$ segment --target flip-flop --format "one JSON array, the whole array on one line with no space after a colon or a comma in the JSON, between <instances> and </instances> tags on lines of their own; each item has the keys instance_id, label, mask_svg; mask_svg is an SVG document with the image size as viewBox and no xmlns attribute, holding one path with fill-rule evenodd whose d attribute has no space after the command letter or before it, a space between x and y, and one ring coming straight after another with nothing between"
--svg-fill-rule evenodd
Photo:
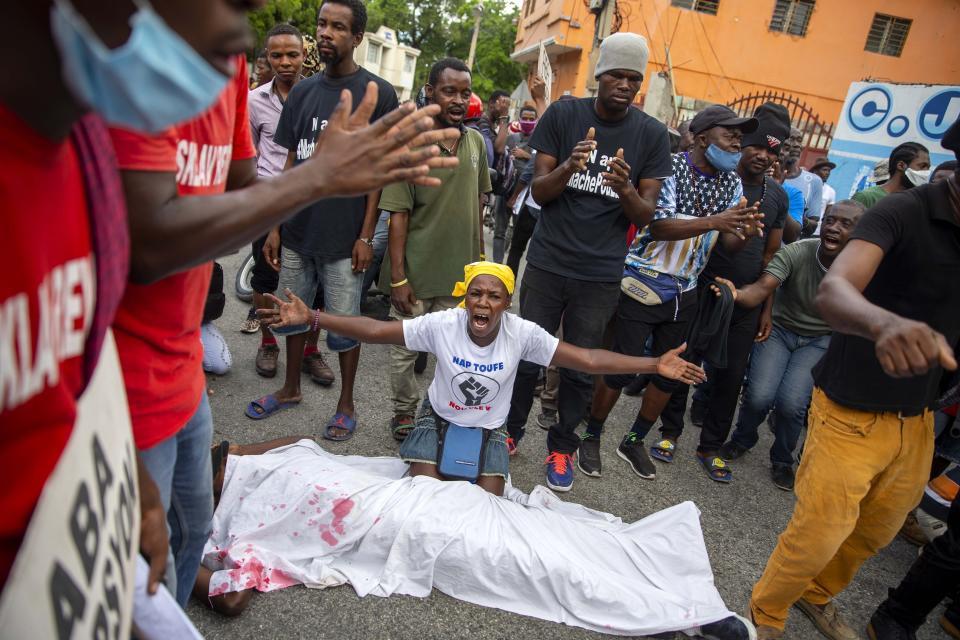
<instances>
[{"instance_id":1,"label":"flip-flop","mask_svg":"<svg viewBox=\"0 0 960 640\"><path fill-rule=\"evenodd\" d=\"M341 442L349 440L353 437L357 424L356 419L342 412L336 412L326 426L323 434L323 438L328 440ZM333 428L344 429L348 432L343 435L335 436L331 433Z\"/></svg>"},{"instance_id":2,"label":"flip-flop","mask_svg":"<svg viewBox=\"0 0 960 640\"><path fill-rule=\"evenodd\" d=\"M260 420L268 417L280 411L293 407L298 406L300 402L278 402L274 394L270 394L262 397L249 403L245 411L246 416L254 420Z\"/></svg>"},{"instance_id":3,"label":"flip-flop","mask_svg":"<svg viewBox=\"0 0 960 640\"><path fill-rule=\"evenodd\" d=\"M697 451L696 456L698 460L710 479L720 483L730 483L732 480L732 472L724 461L720 457L715 455L705 456Z\"/></svg>"},{"instance_id":4,"label":"flip-flop","mask_svg":"<svg viewBox=\"0 0 960 640\"><path fill-rule=\"evenodd\" d=\"M650 448L650 455L656 459L666 463L671 463L675 457L676 444L674 441L665 438L659 441Z\"/></svg>"}]
</instances>

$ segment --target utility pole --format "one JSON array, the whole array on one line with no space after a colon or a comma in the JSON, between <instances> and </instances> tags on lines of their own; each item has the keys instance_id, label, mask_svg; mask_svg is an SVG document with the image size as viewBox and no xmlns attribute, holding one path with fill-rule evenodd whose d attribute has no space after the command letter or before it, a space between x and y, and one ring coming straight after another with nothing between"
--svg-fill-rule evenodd
<instances>
[{"instance_id":1,"label":"utility pole","mask_svg":"<svg viewBox=\"0 0 960 640\"><path fill-rule=\"evenodd\" d=\"M594 76L594 71L598 60L600 43L610 34L616 9L616 0L591 0L590 5L591 12L596 16L595 31L592 48L589 54L588 71L585 88L589 93L596 94L598 84Z\"/></svg>"},{"instance_id":2,"label":"utility pole","mask_svg":"<svg viewBox=\"0 0 960 640\"><path fill-rule=\"evenodd\" d=\"M480 25L483 12L483 3L478 3L475 7L473 12L475 18L471 41L468 58L466 64L471 71L474 63Z\"/></svg>"}]
</instances>

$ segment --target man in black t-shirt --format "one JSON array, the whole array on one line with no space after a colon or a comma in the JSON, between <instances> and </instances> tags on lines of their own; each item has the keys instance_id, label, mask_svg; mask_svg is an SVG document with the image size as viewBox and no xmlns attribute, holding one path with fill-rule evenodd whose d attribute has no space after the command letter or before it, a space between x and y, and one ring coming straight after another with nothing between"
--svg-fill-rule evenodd
<instances>
[{"instance_id":1,"label":"man in black t-shirt","mask_svg":"<svg viewBox=\"0 0 960 640\"><path fill-rule=\"evenodd\" d=\"M531 240L519 295L521 315L555 334L562 324L564 340L584 348L600 348L605 329L616 308L626 246L626 233L631 222L642 228L652 220L662 178L671 174L668 132L661 122L631 106L643 80L648 56L647 42L637 34L617 33L603 40L596 69L598 97L552 103L540 120L529 145L537 151L532 193L543 210ZM561 368L558 424L550 429L548 438L547 483L553 490L568 491L572 485L572 462L580 441L573 430L584 416L593 383L588 375ZM507 426L514 441L521 439L532 402L539 366L524 361L518 370Z\"/></svg>"},{"instance_id":2,"label":"man in black t-shirt","mask_svg":"<svg viewBox=\"0 0 960 640\"><path fill-rule=\"evenodd\" d=\"M822 281L816 299L817 309L834 331L828 350L813 372L815 387L809 413L807 438L795 488L797 506L751 596L751 614L768 638L784 627L790 605L795 605L830 637L853 637L857 634L840 619L831 600L848 585L864 562L893 540L908 514L920 500L929 475L934 445L933 412L944 370L957 369L955 354L960 336L960 210L960 173L950 179L889 195L867 211ZM960 120L946 132L941 145L960 153Z\"/></svg>"},{"instance_id":3,"label":"man in black t-shirt","mask_svg":"<svg viewBox=\"0 0 960 640\"><path fill-rule=\"evenodd\" d=\"M779 156L782 145L790 133L790 119L786 108L776 103L766 103L757 109L754 115L760 126L751 133L744 133L741 142L741 158L737 168L746 201L751 204L757 203L759 212L763 215L765 235L751 237L739 251L733 252L720 243L715 246L705 267L699 277L698 287L702 293L708 291L707 286L716 276L730 280L738 287L754 282L782 244L783 228L788 212L788 198L782 187L765 174ZM772 297L760 308L734 307L727 335L727 367L710 369L705 416L697 452L705 458L716 458L730 431L751 349L754 343L766 340L772 327L771 317ZM689 386L679 385L662 414L661 437L675 443L683 431ZM719 481L729 481L732 472L723 464L718 471L711 471L710 477ZM691 350L685 357L698 361L703 356ZM693 335L687 341L693 344Z\"/></svg>"},{"instance_id":4,"label":"man in black t-shirt","mask_svg":"<svg viewBox=\"0 0 960 640\"><path fill-rule=\"evenodd\" d=\"M326 311L340 315L359 315L364 272L372 260L372 239L377 219L378 191L364 197L325 199L308 206L282 226L278 296L287 288L303 299L312 300L321 285ZM366 25L366 8L361 0L326 0L319 10L316 36L319 56L325 64L324 71L299 82L292 88L284 105L274 137L275 143L289 150L287 169L311 158L318 137L325 127L345 88L352 92L354 108L362 99L371 80L378 84L378 103L371 119L375 121L399 105L391 84L358 66L353 59L353 51L361 43ZM361 345L356 341L327 331L327 347L339 355L341 390L335 413L324 428L323 437L333 440L345 440L351 437L356 426L353 390ZM275 410L301 402L300 380L301 366L310 364L314 354L304 351L309 326L285 329L287 352L284 386L273 394L251 403L248 413L264 418ZM314 377L319 382L333 382Z\"/></svg>"}]
</instances>

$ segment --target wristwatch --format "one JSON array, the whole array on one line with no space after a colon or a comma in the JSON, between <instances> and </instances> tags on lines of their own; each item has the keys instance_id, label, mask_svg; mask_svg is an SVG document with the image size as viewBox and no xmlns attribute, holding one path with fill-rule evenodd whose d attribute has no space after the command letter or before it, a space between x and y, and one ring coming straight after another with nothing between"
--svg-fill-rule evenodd
<instances>
[{"instance_id":1,"label":"wristwatch","mask_svg":"<svg viewBox=\"0 0 960 640\"><path fill-rule=\"evenodd\" d=\"M373 242L372 238L367 238L362 237L358 238L358 240L366 244L371 248L373 248Z\"/></svg>"}]
</instances>

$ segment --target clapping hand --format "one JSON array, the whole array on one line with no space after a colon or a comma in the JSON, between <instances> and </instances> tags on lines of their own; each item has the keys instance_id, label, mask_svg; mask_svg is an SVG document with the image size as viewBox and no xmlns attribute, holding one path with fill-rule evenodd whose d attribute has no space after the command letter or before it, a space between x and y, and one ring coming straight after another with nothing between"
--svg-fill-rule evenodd
<instances>
[{"instance_id":1,"label":"clapping hand","mask_svg":"<svg viewBox=\"0 0 960 640\"><path fill-rule=\"evenodd\" d=\"M596 149L595 134L595 127L590 127L587 132L585 139L576 144L567 162L574 173L584 171L587 167L592 152Z\"/></svg>"}]
</instances>

